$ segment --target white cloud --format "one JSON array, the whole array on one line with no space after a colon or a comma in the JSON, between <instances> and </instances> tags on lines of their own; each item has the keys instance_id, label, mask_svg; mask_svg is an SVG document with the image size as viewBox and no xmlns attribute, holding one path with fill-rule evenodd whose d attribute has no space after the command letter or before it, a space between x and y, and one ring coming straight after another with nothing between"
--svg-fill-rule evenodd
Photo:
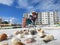
<instances>
[{"instance_id":1,"label":"white cloud","mask_svg":"<svg viewBox=\"0 0 60 45\"><path fill-rule=\"evenodd\" d=\"M59 2L60 2L60 0L17 0L17 2L16 3L18 3L18 6L16 6L16 8L23 8L23 9L26 9L28 13L29 11L40 10L41 11L41 10L44 10L44 11L50 11L50 10L53 10L54 11L54 10L60 10L60 3ZM8 5L9 6L12 5L15 0L0 0L0 2L2 4ZM57 3L54 3L55 1L57 1ZM36 3L37 5L35 5ZM29 1L30 1L30 2ZM34 5L35 5L35 6Z\"/></svg>"},{"instance_id":2,"label":"white cloud","mask_svg":"<svg viewBox=\"0 0 60 45\"><path fill-rule=\"evenodd\" d=\"M28 7L28 0L18 0L18 3L20 8L24 8Z\"/></svg>"},{"instance_id":3,"label":"white cloud","mask_svg":"<svg viewBox=\"0 0 60 45\"><path fill-rule=\"evenodd\" d=\"M60 10L59 7L60 9L60 4L59 3L55 3L54 5L54 0L45 0L43 1L36 6L36 9L40 10L44 10L47 11L45 10L49 11L52 10L53 11Z\"/></svg>"},{"instance_id":4,"label":"white cloud","mask_svg":"<svg viewBox=\"0 0 60 45\"><path fill-rule=\"evenodd\" d=\"M44 11L50 11L51 9L52 11L60 10L60 3L59 2L60 2L60 0L57 0L58 2L57 3L54 3L56 0L32 0L29 3L28 0L20 0L18 1L20 8L24 8L27 9L27 11L33 11L33 10L44 10ZM37 4L36 6L35 4ZM34 5L35 5L35 6Z\"/></svg>"},{"instance_id":5,"label":"white cloud","mask_svg":"<svg viewBox=\"0 0 60 45\"><path fill-rule=\"evenodd\" d=\"M0 4L8 5L8 6L12 5L12 4L14 0L0 0Z\"/></svg>"},{"instance_id":6,"label":"white cloud","mask_svg":"<svg viewBox=\"0 0 60 45\"><path fill-rule=\"evenodd\" d=\"M29 6L28 8L27 6L27 11L30 12L35 11L35 8L33 6Z\"/></svg>"},{"instance_id":7,"label":"white cloud","mask_svg":"<svg viewBox=\"0 0 60 45\"><path fill-rule=\"evenodd\" d=\"M43 0L41 0L32 0L31 4L32 3L41 3L39 2Z\"/></svg>"},{"instance_id":8,"label":"white cloud","mask_svg":"<svg viewBox=\"0 0 60 45\"><path fill-rule=\"evenodd\" d=\"M27 10L27 12L29 12L35 10L34 7L29 4L28 0L18 0L18 2L19 6L16 8L23 8Z\"/></svg>"}]
</instances>

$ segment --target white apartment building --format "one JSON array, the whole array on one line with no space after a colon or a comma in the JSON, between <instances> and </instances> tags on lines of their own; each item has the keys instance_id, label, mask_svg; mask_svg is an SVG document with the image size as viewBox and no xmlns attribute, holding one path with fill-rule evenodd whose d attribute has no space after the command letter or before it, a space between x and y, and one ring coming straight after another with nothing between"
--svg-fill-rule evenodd
<instances>
[{"instance_id":1,"label":"white apartment building","mask_svg":"<svg viewBox=\"0 0 60 45\"><path fill-rule=\"evenodd\" d=\"M56 24L59 20L58 19L58 12L39 12L38 15L38 17L36 21L36 24L45 25L52 25Z\"/></svg>"}]
</instances>

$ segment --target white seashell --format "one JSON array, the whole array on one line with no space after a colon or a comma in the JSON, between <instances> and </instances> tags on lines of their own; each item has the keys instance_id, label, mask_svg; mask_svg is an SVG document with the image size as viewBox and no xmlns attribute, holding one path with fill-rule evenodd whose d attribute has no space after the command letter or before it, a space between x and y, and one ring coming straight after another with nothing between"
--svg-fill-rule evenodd
<instances>
[{"instance_id":1,"label":"white seashell","mask_svg":"<svg viewBox=\"0 0 60 45\"><path fill-rule=\"evenodd\" d=\"M42 33L44 33L44 30L39 31Z\"/></svg>"},{"instance_id":2,"label":"white seashell","mask_svg":"<svg viewBox=\"0 0 60 45\"><path fill-rule=\"evenodd\" d=\"M20 31L16 31L15 30L14 35L16 35L20 34Z\"/></svg>"},{"instance_id":3,"label":"white seashell","mask_svg":"<svg viewBox=\"0 0 60 45\"><path fill-rule=\"evenodd\" d=\"M40 37L46 35L43 33L38 33L38 34Z\"/></svg>"},{"instance_id":4,"label":"white seashell","mask_svg":"<svg viewBox=\"0 0 60 45\"><path fill-rule=\"evenodd\" d=\"M11 41L12 43L19 42L21 41L17 38L12 38Z\"/></svg>"},{"instance_id":5,"label":"white seashell","mask_svg":"<svg viewBox=\"0 0 60 45\"><path fill-rule=\"evenodd\" d=\"M12 43L12 45L25 45L21 42L14 42L16 43Z\"/></svg>"},{"instance_id":6,"label":"white seashell","mask_svg":"<svg viewBox=\"0 0 60 45\"><path fill-rule=\"evenodd\" d=\"M12 38L11 43L13 45L24 45L20 40L16 38Z\"/></svg>"},{"instance_id":7,"label":"white seashell","mask_svg":"<svg viewBox=\"0 0 60 45\"><path fill-rule=\"evenodd\" d=\"M0 45L8 45L8 43L6 42L0 42Z\"/></svg>"},{"instance_id":8,"label":"white seashell","mask_svg":"<svg viewBox=\"0 0 60 45\"><path fill-rule=\"evenodd\" d=\"M32 35L28 35L27 38L33 38L33 36Z\"/></svg>"},{"instance_id":9,"label":"white seashell","mask_svg":"<svg viewBox=\"0 0 60 45\"><path fill-rule=\"evenodd\" d=\"M23 34L19 34L18 33L17 38L24 38L24 35Z\"/></svg>"},{"instance_id":10,"label":"white seashell","mask_svg":"<svg viewBox=\"0 0 60 45\"><path fill-rule=\"evenodd\" d=\"M50 41L54 39L54 36L52 35L48 35L44 38L43 39L43 40L47 41L51 40Z\"/></svg>"}]
</instances>

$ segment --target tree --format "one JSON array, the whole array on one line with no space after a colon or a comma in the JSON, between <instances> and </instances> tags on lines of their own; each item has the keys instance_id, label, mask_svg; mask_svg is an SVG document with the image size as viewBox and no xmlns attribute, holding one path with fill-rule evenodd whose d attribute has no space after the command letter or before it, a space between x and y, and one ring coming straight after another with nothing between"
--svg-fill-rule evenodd
<instances>
[{"instance_id":1,"label":"tree","mask_svg":"<svg viewBox=\"0 0 60 45\"><path fill-rule=\"evenodd\" d=\"M5 21L3 21L2 24L9 24L9 22Z\"/></svg>"}]
</instances>

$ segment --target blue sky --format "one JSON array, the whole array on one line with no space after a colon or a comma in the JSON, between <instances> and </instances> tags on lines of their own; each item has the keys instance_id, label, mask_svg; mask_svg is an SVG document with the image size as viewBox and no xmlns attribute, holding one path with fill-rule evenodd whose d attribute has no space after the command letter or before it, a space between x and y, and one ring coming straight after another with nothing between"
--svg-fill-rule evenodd
<instances>
[{"instance_id":1,"label":"blue sky","mask_svg":"<svg viewBox=\"0 0 60 45\"><path fill-rule=\"evenodd\" d=\"M22 19L23 15L22 17L23 13L25 13L33 11L41 12L45 11L49 12L47 11L56 11L60 12L60 0L0 0L0 17L2 17L4 21L5 20L9 20L13 18L14 18L15 22L14 20L14 23L21 23L22 21Z\"/></svg>"}]
</instances>

